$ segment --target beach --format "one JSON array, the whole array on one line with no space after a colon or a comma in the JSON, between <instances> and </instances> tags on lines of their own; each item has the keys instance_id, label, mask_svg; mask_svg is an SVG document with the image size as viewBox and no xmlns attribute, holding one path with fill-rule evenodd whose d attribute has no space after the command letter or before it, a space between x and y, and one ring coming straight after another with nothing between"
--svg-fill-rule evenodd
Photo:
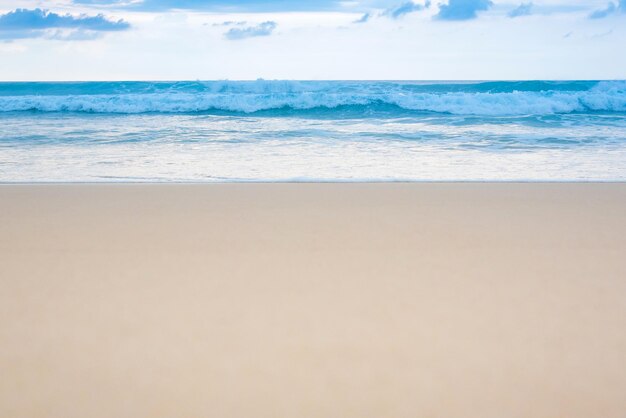
<instances>
[{"instance_id":1,"label":"beach","mask_svg":"<svg viewBox=\"0 0 626 418\"><path fill-rule=\"evenodd\" d=\"M14 418L126 418L217 417L222 418L317 417L610 418L624 417L626 401L626 183L289 183L267 184L30 184L0 185L0 416Z\"/></svg>"}]
</instances>

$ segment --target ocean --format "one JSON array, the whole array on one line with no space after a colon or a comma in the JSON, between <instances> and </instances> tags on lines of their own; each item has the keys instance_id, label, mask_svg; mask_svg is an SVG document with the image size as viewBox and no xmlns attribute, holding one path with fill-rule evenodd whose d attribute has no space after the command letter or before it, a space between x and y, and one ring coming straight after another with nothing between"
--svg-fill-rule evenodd
<instances>
[{"instance_id":1,"label":"ocean","mask_svg":"<svg viewBox=\"0 0 626 418\"><path fill-rule=\"evenodd\" d=\"M256 81L105 82L46 82L0 83L0 182L111 182L345 181L626 181L626 81L558 81L454 82L388 81Z\"/></svg>"}]
</instances>

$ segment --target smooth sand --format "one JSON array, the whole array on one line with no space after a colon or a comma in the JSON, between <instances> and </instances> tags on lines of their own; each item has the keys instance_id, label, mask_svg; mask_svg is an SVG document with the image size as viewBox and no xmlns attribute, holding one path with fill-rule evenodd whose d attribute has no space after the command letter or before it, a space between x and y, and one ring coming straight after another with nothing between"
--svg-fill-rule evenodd
<instances>
[{"instance_id":1,"label":"smooth sand","mask_svg":"<svg viewBox=\"0 0 626 418\"><path fill-rule=\"evenodd\" d=\"M215 185L58 185L0 186L0 418L140 418L147 417L276 418L426 418L430 417L495 418L623 418L626 414L626 184L223 184Z\"/></svg>"}]
</instances>

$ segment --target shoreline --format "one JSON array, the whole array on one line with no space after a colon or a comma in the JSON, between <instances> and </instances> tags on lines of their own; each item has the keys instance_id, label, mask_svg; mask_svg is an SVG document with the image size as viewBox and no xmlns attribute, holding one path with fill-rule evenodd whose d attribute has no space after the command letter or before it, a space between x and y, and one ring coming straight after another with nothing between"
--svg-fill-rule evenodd
<instances>
[{"instance_id":1,"label":"shoreline","mask_svg":"<svg viewBox=\"0 0 626 418\"><path fill-rule=\"evenodd\" d=\"M122 186L127 185L145 186L160 185L204 185L208 186L213 185L248 184L252 185L257 184L261 185L318 184L336 184L340 185L363 184L414 184L414 185L425 184L535 184L626 184L626 180L621 179L611 180L556 180L552 179L546 180L466 180L326 180L328 181L315 179L313 180L239 180L215 181L191 181L187 180L177 181L163 181L159 180L151 181L112 181L108 180L98 181L28 181L4 182L0 181L0 187L7 186L63 186L82 185L86 186L93 185L118 185Z\"/></svg>"}]
</instances>

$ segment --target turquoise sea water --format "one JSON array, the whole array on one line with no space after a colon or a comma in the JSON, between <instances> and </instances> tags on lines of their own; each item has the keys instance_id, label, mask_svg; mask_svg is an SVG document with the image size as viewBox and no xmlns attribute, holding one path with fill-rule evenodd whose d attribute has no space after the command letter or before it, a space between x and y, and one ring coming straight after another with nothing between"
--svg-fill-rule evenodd
<instances>
[{"instance_id":1,"label":"turquoise sea water","mask_svg":"<svg viewBox=\"0 0 626 418\"><path fill-rule=\"evenodd\" d=\"M23 83L0 83L0 182L56 181L322 181L487 180L591 180L614 181L626 180L626 81L417 82L405 81L374 82L354 81L255 81Z\"/></svg>"}]
</instances>

